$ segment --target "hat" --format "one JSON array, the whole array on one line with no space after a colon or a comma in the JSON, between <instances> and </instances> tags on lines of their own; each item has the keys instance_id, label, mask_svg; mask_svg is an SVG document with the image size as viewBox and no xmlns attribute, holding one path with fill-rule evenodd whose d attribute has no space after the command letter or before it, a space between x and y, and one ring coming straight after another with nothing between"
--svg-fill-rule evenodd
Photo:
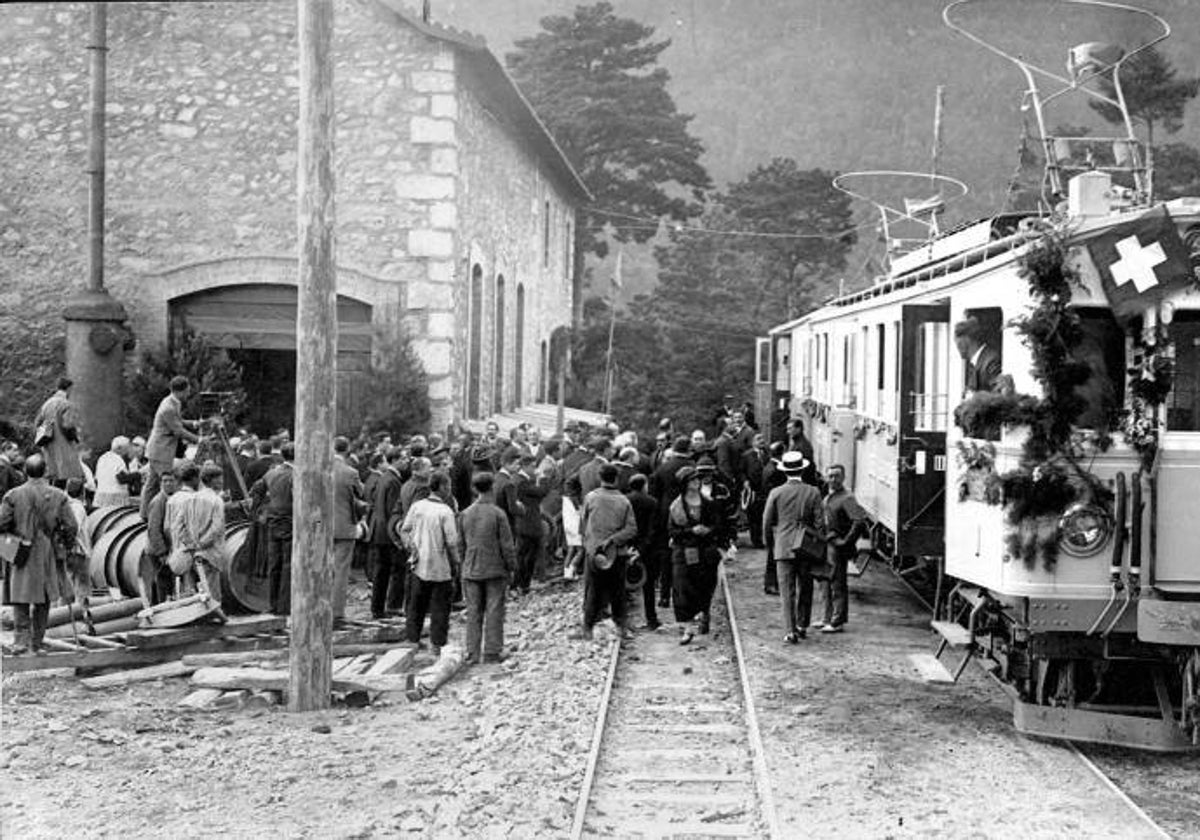
<instances>
[{"instance_id":1,"label":"hat","mask_svg":"<svg viewBox=\"0 0 1200 840\"><path fill-rule=\"evenodd\" d=\"M806 469L809 465L808 461L801 452L795 451L789 451L784 454L781 460L779 469L785 473L794 474Z\"/></svg>"},{"instance_id":2,"label":"hat","mask_svg":"<svg viewBox=\"0 0 1200 840\"><path fill-rule=\"evenodd\" d=\"M697 472L716 472L716 465L712 458L708 456L702 456L698 460L695 468Z\"/></svg>"},{"instance_id":3,"label":"hat","mask_svg":"<svg viewBox=\"0 0 1200 840\"><path fill-rule=\"evenodd\" d=\"M697 476L697 471L695 467L689 465L681 468L675 473L675 478L679 484L685 484L693 478Z\"/></svg>"},{"instance_id":4,"label":"hat","mask_svg":"<svg viewBox=\"0 0 1200 840\"><path fill-rule=\"evenodd\" d=\"M673 426L671 418L667 417L663 417L659 422L658 427L661 430L668 430Z\"/></svg>"},{"instance_id":5,"label":"hat","mask_svg":"<svg viewBox=\"0 0 1200 840\"><path fill-rule=\"evenodd\" d=\"M672 448L675 453L686 454L690 452L690 439L685 436L677 436L674 441Z\"/></svg>"}]
</instances>

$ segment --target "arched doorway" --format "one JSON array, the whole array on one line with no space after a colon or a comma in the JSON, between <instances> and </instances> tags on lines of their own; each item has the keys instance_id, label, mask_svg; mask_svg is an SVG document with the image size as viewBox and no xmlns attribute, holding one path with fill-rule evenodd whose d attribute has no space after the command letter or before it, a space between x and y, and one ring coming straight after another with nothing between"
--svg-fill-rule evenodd
<instances>
[{"instance_id":1,"label":"arched doorway","mask_svg":"<svg viewBox=\"0 0 1200 840\"><path fill-rule=\"evenodd\" d=\"M210 289L175 298L169 302L170 338L173 343L188 330L204 337L209 343L225 349L243 371L242 381L248 400L244 424L257 434L269 434L281 427L293 429L295 416L297 287L274 284L241 284ZM340 432L357 433L356 405L360 402L364 377L369 368L372 344L371 305L339 294L337 302L338 329L337 376L338 405L337 425Z\"/></svg>"}]
</instances>

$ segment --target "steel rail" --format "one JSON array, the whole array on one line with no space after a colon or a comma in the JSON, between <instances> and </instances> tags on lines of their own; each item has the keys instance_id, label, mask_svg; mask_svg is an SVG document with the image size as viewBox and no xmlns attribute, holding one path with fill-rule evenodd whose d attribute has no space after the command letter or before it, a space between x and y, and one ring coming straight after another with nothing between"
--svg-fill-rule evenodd
<instances>
[{"instance_id":1,"label":"steel rail","mask_svg":"<svg viewBox=\"0 0 1200 840\"><path fill-rule=\"evenodd\" d=\"M776 840L783 836L780 830L771 787L771 782L753 699L742 642L736 619L735 609L724 566L719 567L719 578L725 599L729 624L737 659L755 772L755 784L770 840Z\"/></svg>"},{"instance_id":2,"label":"steel rail","mask_svg":"<svg viewBox=\"0 0 1200 840\"><path fill-rule=\"evenodd\" d=\"M600 700L596 722L584 777L576 807L571 833L572 840L582 840L587 808L590 799L604 734L621 646L621 640L619 636L610 644L609 659L604 688Z\"/></svg>"}]
</instances>

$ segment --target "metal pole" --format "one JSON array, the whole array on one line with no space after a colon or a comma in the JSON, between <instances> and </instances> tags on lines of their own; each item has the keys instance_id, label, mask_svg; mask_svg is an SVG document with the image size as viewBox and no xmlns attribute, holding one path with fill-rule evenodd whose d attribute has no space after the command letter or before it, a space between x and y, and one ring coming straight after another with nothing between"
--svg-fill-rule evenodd
<instances>
[{"instance_id":1,"label":"metal pole","mask_svg":"<svg viewBox=\"0 0 1200 840\"><path fill-rule=\"evenodd\" d=\"M88 289L92 291L104 291L104 265L105 158L106 62L108 49L106 40L107 20L107 3L99 2L91 5L91 38L87 48L90 52L90 124L88 154L89 196L88 234L89 238L88 265Z\"/></svg>"},{"instance_id":2,"label":"metal pole","mask_svg":"<svg viewBox=\"0 0 1200 840\"><path fill-rule=\"evenodd\" d=\"M333 440L336 418L336 387L335 368L337 340L334 217L334 113L332 48L334 12L333 0L299 0L298 23L300 94L298 168L298 233L299 253L296 398L297 436L293 514L289 710L300 711L329 708L331 701L333 540Z\"/></svg>"}]
</instances>

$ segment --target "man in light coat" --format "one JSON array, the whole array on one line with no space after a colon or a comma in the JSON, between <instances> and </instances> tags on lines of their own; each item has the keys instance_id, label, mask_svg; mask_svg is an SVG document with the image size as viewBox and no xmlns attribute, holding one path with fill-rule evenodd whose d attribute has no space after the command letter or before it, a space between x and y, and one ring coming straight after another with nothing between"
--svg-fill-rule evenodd
<instances>
[{"instance_id":1,"label":"man in light coat","mask_svg":"<svg viewBox=\"0 0 1200 840\"><path fill-rule=\"evenodd\" d=\"M810 465L801 452L792 451L784 454L778 470L788 477L785 483L771 491L766 502L763 520L763 533L772 539L782 604L782 612L786 634L783 641L793 645L806 636L806 629L811 621L814 584L809 564L795 557L794 547L798 540L803 525L823 532L824 513L820 491L803 482L803 473Z\"/></svg>"},{"instance_id":2,"label":"man in light coat","mask_svg":"<svg viewBox=\"0 0 1200 840\"><path fill-rule=\"evenodd\" d=\"M77 525L65 492L48 484L46 459L37 454L29 456L25 464L26 482L6 493L0 503L0 533L10 533L30 544L29 555L21 565L10 564L4 582L4 603L14 605L15 644L9 652L13 654L42 651L50 603L61 597L58 552L55 543L70 545L77 539Z\"/></svg>"},{"instance_id":3,"label":"man in light coat","mask_svg":"<svg viewBox=\"0 0 1200 840\"><path fill-rule=\"evenodd\" d=\"M176 376L170 380L170 393L161 401L154 418L151 434L146 446L146 454L149 470L141 497L140 512L143 520L147 519L150 500L157 494L162 474L172 470L181 442L199 442L199 437L192 429L198 428L198 421L185 421L182 416L182 406L190 391L190 384L186 377Z\"/></svg>"},{"instance_id":4,"label":"man in light coat","mask_svg":"<svg viewBox=\"0 0 1200 840\"><path fill-rule=\"evenodd\" d=\"M459 565L459 534L454 511L446 500L449 496L449 479L444 473L434 473L429 478L428 493L415 501L409 509L401 527L401 537L410 554L412 570L406 624L407 640L413 644L419 644L426 615L430 617L430 641L436 656L447 641L454 573Z\"/></svg>"},{"instance_id":5,"label":"man in light coat","mask_svg":"<svg viewBox=\"0 0 1200 840\"><path fill-rule=\"evenodd\" d=\"M617 488L618 471L615 465L606 462L598 471L600 486L585 496L581 512L581 525L585 554L585 582L583 616L584 636L590 638L603 608L609 606L614 621L626 636L631 635L626 626L627 602L625 586L627 562L630 548L638 536L636 516L629 500Z\"/></svg>"},{"instance_id":6,"label":"man in light coat","mask_svg":"<svg viewBox=\"0 0 1200 840\"><path fill-rule=\"evenodd\" d=\"M40 445L45 464L45 477L50 484L61 489L69 478L84 476L79 450L82 422L77 408L68 396L74 383L68 377L61 377L57 383L57 390L40 408L34 419L35 430L45 430L49 436Z\"/></svg>"}]
</instances>

